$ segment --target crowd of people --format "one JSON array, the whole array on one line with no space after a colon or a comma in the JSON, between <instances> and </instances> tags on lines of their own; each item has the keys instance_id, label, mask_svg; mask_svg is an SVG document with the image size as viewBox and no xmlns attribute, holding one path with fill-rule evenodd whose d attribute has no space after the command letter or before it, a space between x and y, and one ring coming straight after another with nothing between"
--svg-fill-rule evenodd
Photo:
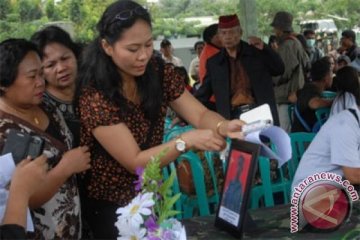
<instances>
[{"instance_id":1,"label":"crowd of people","mask_svg":"<svg viewBox=\"0 0 360 240\"><path fill-rule=\"evenodd\" d=\"M149 12L133 0L119 0L108 6L97 24L97 37L83 49L76 45L67 32L57 26L49 26L34 33L30 40L11 38L0 43L0 150L6 144L8 129L15 129L32 136L39 136L45 141L43 154L31 162L27 157L17 165L10 184L7 206L0 230L0 238L71 239L91 238L98 239L115 239L119 236L115 225L117 208L127 205L136 195L133 183L136 179L135 171L137 167L144 167L151 158L167 148L168 152L160 161L164 167L190 148L200 151L221 151L226 145L225 138L242 138L241 129L244 124L239 118L241 114L261 104L269 103L275 124L287 131L307 131L297 116L291 123L288 112L289 105L294 104L307 123L312 126L316 121L314 111L321 107L331 107L331 117L320 130L300 164L293 184L315 171L334 171L355 184L360 184L359 144L360 140L359 115L360 95L359 80L360 50L356 44L356 34L349 29L342 33L341 45L336 53L326 56L314 46L315 32L309 29L304 32L305 47L300 41L292 26L293 18L289 12L278 12L270 24L275 32L268 45L254 35L242 41L242 28L237 14L220 16L218 23L205 28L202 40L193 45L197 57L191 62L188 74L180 58L173 55L173 46L167 38L162 41L160 53L154 50L151 18ZM168 142L163 143L164 123L169 108L194 129ZM35 229L33 233L25 231L27 206L31 209ZM321 95L324 90L332 90L338 93L335 100L322 99ZM190 86L189 76L196 82Z\"/></svg>"}]
</instances>

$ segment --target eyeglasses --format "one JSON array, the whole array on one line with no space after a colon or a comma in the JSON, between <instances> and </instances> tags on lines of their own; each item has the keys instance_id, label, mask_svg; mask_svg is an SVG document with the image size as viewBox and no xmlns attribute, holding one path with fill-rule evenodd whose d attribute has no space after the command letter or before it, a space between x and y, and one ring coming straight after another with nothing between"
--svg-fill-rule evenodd
<instances>
[{"instance_id":1,"label":"eyeglasses","mask_svg":"<svg viewBox=\"0 0 360 240\"><path fill-rule=\"evenodd\" d=\"M139 16L143 16L148 14L148 11L144 8L140 6L137 7L133 9L124 10L119 13L115 16L113 21L108 25L110 25L118 21L124 21L129 19L134 16L134 14Z\"/></svg>"}]
</instances>

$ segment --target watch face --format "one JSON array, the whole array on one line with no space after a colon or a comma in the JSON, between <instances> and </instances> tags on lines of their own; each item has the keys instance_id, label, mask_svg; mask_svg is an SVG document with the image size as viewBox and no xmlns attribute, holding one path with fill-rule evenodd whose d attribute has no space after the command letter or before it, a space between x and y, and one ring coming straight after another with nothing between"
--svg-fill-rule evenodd
<instances>
[{"instance_id":1,"label":"watch face","mask_svg":"<svg viewBox=\"0 0 360 240\"><path fill-rule=\"evenodd\" d=\"M184 152L186 147L185 144L185 142L179 139L176 143L176 149L181 152Z\"/></svg>"}]
</instances>

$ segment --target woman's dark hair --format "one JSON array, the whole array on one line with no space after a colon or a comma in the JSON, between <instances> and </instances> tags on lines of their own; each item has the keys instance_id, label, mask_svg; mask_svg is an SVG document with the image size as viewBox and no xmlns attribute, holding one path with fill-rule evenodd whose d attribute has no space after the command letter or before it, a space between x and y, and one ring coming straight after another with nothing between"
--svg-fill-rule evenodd
<instances>
[{"instance_id":1,"label":"woman's dark hair","mask_svg":"<svg viewBox=\"0 0 360 240\"><path fill-rule=\"evenodd\" d=\"M29 52L33 51L40 55L39 51L35 45L27 40L23 39L9 39L0 43L0 97L4 94L3 88L7 88L13 84L18 74L18 69L19 65L25 57Z\"/></svg>"},{"instance_id":2,"label":"woman's dark hair","mask_svg":"<svg viewBox=\"0 0 360 240\"><path fill-rule=\"evenodd\" d=\"M331 68L331 64L329 59L327 56L320 59L313 63L311 70L310 69L311 77L312 81L314 81L318 82L323 80L326 75L330 73Z\"/></svg>"},{"instance_id":3,"label":"woman's dark hair","mask_svg":"<svg viewBox=\"0 0 360 240\"><path fill-rule=\"evenodd\" d=\"M77 44L73 42L70 36L66 31L59 27L55 26L52 25L45 28L39 31L38 31L32 35L31 40L33 43L37 45L41 54L41 57L43 57L45 46L51 43L57 43L62 45L71 50L74 54L77 59L80 53L80 48Z\"/></svg>"},{"instance_id":4,"label":"woman's dark hair","mask_svg":"<svg viewBox=\"0 0 360 240\"><path fill-rule=\"evenodd\" d=\"M139 20L144 20L151 28L151 18L149 13L142 6L135 2L127 0L119 0L108 6L97 25L99 36L85 49L81 58L76 91L75 96L75 108L77 108L80 94L84 86L91 86L101 91L109 99L117 103L120 107L120 111L124 114L129 111L124 97L122 92L123 80L118 71L118 68L113 61L111 57L106 54L101 45L103 39L112 45L121 38L124 31L131 27ZM141 105L145 112L146 117L153 123L157 120L161 108L162 96L162 84L161 79L162 61L158 61L156 58L152 58L149 62L143 75L136 78L136 82L141 101Z\"/></svg>"},{"instance_id":5,"label":"woman's dark hair","mask_svg":"<svg viewBox=\"0 0 360 240\"><path fill-rule=\"evenodd\" d=\"M337 81L337 85L336 85L338 93L342 95L346 92L348 92L354 95L358 106L359 104L360 106L360 85L357 70L350 66L345 66L337 71L336 75Z\"/></svg>"},{"instance_id":6,"label":"woman's dark hair","mask_svg":"<svg viewBox=\"0 0 360 240\"><path fill-rule=\"evenodd\" d=\"M181 66L175 66L174 69L177 72L183 77L184 82L186 86L189 85L190 85L190 79L187 71L185 67ZM171 64L173 63L169 63L167 64Z\"/></svg>"}]
</instances>

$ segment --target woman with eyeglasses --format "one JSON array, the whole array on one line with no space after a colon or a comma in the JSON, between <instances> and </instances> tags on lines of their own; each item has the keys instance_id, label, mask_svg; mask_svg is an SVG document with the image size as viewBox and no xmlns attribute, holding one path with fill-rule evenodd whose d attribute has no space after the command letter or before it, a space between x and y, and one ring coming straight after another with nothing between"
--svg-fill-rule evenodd
<instances>
[{"instance_id":1,"label":"woman with eyeglasses","mask_svg":"<svg viewBox=\"0 0 360 240\"><path fill-rule=\"evenodd\" d=\"M79 83L77 89L75 105L79 112L81 128L80 143L90 146L92 168L86 173L87 209L84 214L93 232L95 238L117 238L118 233L114 225L116 218L116 209L129 203L135 196L134 182L138 177L134 174L136 168L145 166L152 156L159 154L163 150L168 149L167 153L161 160L163 166L173 161L185 151L193 148L203 150L219 151L225 147L224 137L242 138L241 127L244 123L239 120L227 121L215 112L211 112L198 102L185 88L181 74L175 71L174 66L164 64L162 60L153 55L153 40L150 14L136 2L126 0L113 3L106 9L97 26L98 36L85 50L79 70ZM199 130L190 131L169 142L162 144L164 122L167 106L171 108L184 119Z\"/></svg>"}]
</instances>

